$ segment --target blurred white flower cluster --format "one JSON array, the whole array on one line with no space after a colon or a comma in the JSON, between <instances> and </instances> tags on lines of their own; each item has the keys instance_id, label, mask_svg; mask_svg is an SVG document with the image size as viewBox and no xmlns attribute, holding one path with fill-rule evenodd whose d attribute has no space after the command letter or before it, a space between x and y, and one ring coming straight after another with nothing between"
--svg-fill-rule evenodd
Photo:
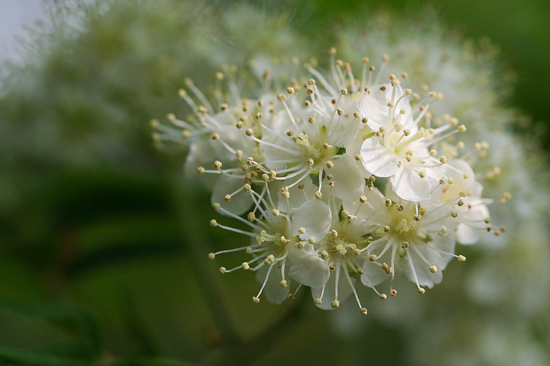
<instances>
[{"instance_id":1,"label":"blurred white flower cluster","mask_svg":"<svg viewBox=\"0 0 550 366\"><path fill-rule=\"evenodd\" d=\"M212 204L218 212L239 222L238 228L212 219L211 226L243 234L245 238L241 247L209 254L211 259L222 253L244 251L247 259L234 268L219 268L223 274L241 269L255 272L261 287L252 300L258 303L263 293L269 302L280 303L304 286L311 287L314 303L322 309L337 308L352 295L362 314L368 313L358 294L359 283L370 288L383 300L388 296L374 287L389 280L388 294L395 296L398 291L392 286L395 276L402 273L415 284L420 295L442 280L442 272L453 257L464 262L465 256L455 254L455 244L475 244L486 231L499 235L505 228L491 226L487 205L492 201L482 198L483 187L472 167L479 158L487 155L488 142L473 140L459 120L446 114L434 115L432 106L444 99L442 94L423 85L415 89L407 88L408 75L404 72L397 76L385 71L390 59L389 55L381 55L381 65L372 65L368 58L363 58L360 72L354 73L350 64L336 58L336 49L331 49L330 71L320 71L314 59L302 71L298 59L271 65L265 61L252 63L257 76L242 76L235 68L226 68L217 74L211 98L206 97L189 79L179 94L194 114L181 120L171 113L166 124L152 121L155 141L161 146L167 141L190 145L186 165L189 174L207 175L212 189ZM257 98L241 98L241 88L257 82ZM512 195L506 192L501 199L504 203Z\"/></svg>"}]
</instances>

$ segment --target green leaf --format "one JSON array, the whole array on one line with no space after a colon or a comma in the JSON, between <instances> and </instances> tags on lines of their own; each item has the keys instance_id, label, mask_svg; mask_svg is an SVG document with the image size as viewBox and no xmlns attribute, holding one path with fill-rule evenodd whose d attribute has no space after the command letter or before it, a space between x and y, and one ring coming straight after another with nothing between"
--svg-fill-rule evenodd
<instances>
[{"instance_id":1,"label":"green leaf","mask_svg":"<svg viewBox=\"0 0 550 366\"><path fill-rule=\"evenodd\" d=\"M80 338L78 354L87 353L89 358L93 358L99 355L101 347L101 340L99 327L95 320L89 315L77 309L70 307L58 305L41 305L10 301L0 301L0 309L13 313L45 320L53 324L76 337ZM70 354L76 350L73 344ZM87 352L82 351L87 349Z\"/></svg>"},{"instance_id":2,"label":"green leaf","mask_svg":"<svg viewBox=\"0 0 550 366\"><path fill-rule=\"evenodd\" d=\"M0 364L39 366L89 366L93 364L93 362L89 360L86 361L73 358L66 358L43 351L36 351L4 347L0 347Z\"/></svg>"},{"instance_id":3,"label":"green leaf","mask_svg":"<svg viewBox=\"0 0 550 366\"><path fill-rule=\"evenodd\" d=\"M194 364L178 360L171 359L165 358L158 358L130 358L118 361L109 365L110 366L194 366Z\"/></svg>"}]
</instances>

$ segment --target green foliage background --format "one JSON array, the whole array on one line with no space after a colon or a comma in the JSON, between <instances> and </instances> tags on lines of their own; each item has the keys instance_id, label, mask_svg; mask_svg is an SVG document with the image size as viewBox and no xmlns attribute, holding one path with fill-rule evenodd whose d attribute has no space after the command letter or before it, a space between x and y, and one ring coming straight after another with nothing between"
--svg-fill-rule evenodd
<instances>
[{"instance_id":1,"label":"green foliage background","mask_svg":"<svg viewBox=\"0 0 550 366\"><path fill-rule=\"evenodd\" d=\"M171 112L184 113L176 92L189 74L204 89L222 63L243 63L258 46L241 37L226 38L231 26L216 20L237 4L231 2L121 1L106 11L92 5L82 12L86 28L75 37L66 24L25 44L27 63L22 67L8 67L0 105L0 365L96 365L281 364L330 364L364 365L375 359L378 365L432 364L410 359L406 338L397 324L387 324L372 313L364 331L350 338L336 336L327 313L316 309L307 294L280 306L249 301L258 288L253 278L241 273L222 277L205 255L213 249L233 247L242 238L223 235L207 226L212 216L208 195L181 174L184 153L164 154L153 149L148 120ZM459 27L467 37L489 36L502 50L502 59L517 72L516 92L511 101L537 123L516 125L525 134L537 136L546 147L546 99L550 92L550 69L548 65L550 4L546 1L496 1L447 0L432 2L447 25ZM281 19L281 30L288 24L308 39L316 38L310 53L321 55L331 45L332 31L379 10L414 15L422 14L425 5L411 0L366 2L322 0L316 3L254 3L260 10L280 12L291 8L294 17ZM462 304L464 293L457 285L467 269L446 270L447 283L436 287L429 295L445 304ZM550 345L548 332L533 325L532 341ZM214 43L219 56L196 40L198 35L207 35L206 43ZM485 309L468 309L456 313L461 316L474 316ZM548 320L536 318L525 321L547 324ZM54 17L67 16L67 12L59 11ZM269 52L282 52L274 46ZM475 252L469 255L475 265Z\"/></svg>"}]
</instances>

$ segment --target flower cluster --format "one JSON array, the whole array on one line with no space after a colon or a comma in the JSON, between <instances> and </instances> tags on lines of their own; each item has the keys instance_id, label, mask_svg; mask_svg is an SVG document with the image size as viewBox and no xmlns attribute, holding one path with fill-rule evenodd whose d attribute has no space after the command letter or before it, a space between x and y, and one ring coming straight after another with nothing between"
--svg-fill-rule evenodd
<instances>
[{"instance_id":1,"label":"flower cluster","mask_svg":"<svg viewBox=\"0 0 550 366\"><path fill-rule=\"evenodd\" d=\"M209 177L212 185L212 204L219 213L239 221L250 230L243 230L211 220L211 226L239 233L247 238L241 247L208 254L211 259L222 253L244 251L249 259L232 268L221 267L220 272L227 273L241 269L255 272L261 288L252 301L259 302L263 293L269 302L279 303L294 295L302 285L310 287L316 306L325 309L338 308L341 302L353 295L361 312L367 314L357 292L359 282L370 288L383 300L388 296L374 287L390 280L389 294L395 296L397 292L393 285L394 275L402 273L415 284L420 294L442 280L442 271L453 257L465 262L465 256L455 254L455 243L474 244L485 230L499 235L504 227L495 230L491 227L487 205L491 201L482 198L483 187L477 180L471 164L489 147L482 143L457 139L467 128L449 115L435 115L431 106L443 98L442 94L430 91L426 85L415 91L403 87L408 76L383 73L389 57L384 54L379 71L364 58L361 76L353 74L350 64L336 59L336 49L331 49L330 71L325 74L318 70L315 62L304 65L309 77L292 77L298 67L298 60L291 61L283 73L276 67L265 69L258 77L258 95L254 100L240 97L240 88L251 80L239 80L234 69L218 73L215 91L210 101L190 80L180 94L194 113L185 122L169 114L169 125L153 121L156 142L174 141L189 144L187 168Z\"/></svg>"}]
</instances>

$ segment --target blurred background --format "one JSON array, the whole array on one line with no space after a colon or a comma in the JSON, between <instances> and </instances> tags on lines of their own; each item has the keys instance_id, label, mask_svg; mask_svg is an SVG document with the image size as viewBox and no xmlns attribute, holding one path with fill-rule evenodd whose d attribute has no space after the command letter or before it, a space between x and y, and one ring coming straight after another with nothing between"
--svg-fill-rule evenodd
<instances>
[{"instance_id":1,"label":"blurred background","mask_svg":"<svg viewBox=\"0 0 550 366\"><path fill-rule=\"evenodd\" d=\"M420 365L550 365L550 259L548 243L548 119L546 99L549 94L550 2L539 0L446 0L419 2L413 0L282 2L140 0L70 0L20 1L0 0L0 241L0 365L269 365L273 364ZM408 18L441 25L451 47L476 46L491 57L479 64L490 68L492 94L490 115L507 115L501 126L485 126L481 131L502 130L505 138L485 137L497 147L492 160L500 162L517 199L506 211L512 228L496 241L492 236L472 247L460 248L469 260L463 264L451 263L444 273L444 282L419 298L413 286L402 281L399 296L383 302L364 290L369 316L361 318L356 309L327 312L316 309L307 290L279 306L249 301L259 287L251 274L239 272L221 277L217 267L223 263L240 263L237 255L210 262L206 253L237 246L243 237L212 230L207 223L216 215L210 207L209 194L182 173L186 150L157 151L151 137L150 119L189 113L176 93L189 75L203 91L215 82L215 72L226 65L245 67L250 58L257 55L326 59L329 47L340 44L347 31L365 26L366 40L376 17L388 26L405 27ZM348 54L364 46L358 42L348 45ZM394 44L402 35L392 34Z\"/></svg>"}]
</instances>

